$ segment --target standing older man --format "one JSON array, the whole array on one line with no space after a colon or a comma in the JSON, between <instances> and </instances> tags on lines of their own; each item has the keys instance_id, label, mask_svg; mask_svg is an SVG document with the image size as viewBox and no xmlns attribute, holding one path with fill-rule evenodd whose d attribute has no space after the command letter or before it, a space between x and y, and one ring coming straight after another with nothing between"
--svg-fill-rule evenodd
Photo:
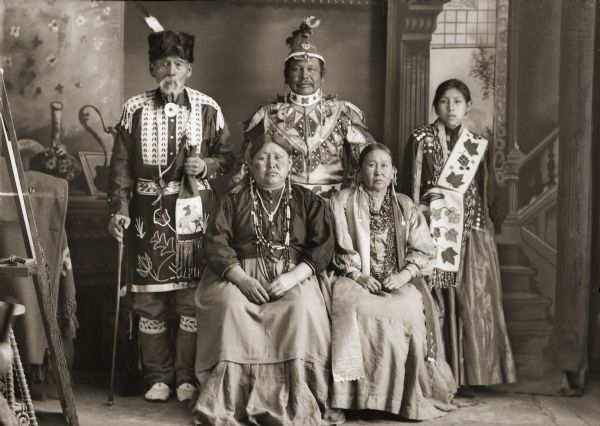
<instances>
[{"instance_id":1,"label":"standing older man","mask_svg":"<svg viewBox=\"0 0 600 426\"><path fill-rule=\"evenodd\" d=\"M140 316L139 337L146 388L145 399L149 401L166 401L174 384L180 401L191 399L194 393L194 371L196 327L194 293L204 267L202 242L207 220L212 211L213 193L207 180L229 171L234 159L227 126L219 106L213 99L184 85L192 72L194 36L177 31L161 31L148 35L150 72L158 84L158 88L133 97L125 103L111 160L110 187L108 200L112 216L109 223L109 232L119 241L127 234L127 289L133 293L133 310ZM167 316L172 303L180 319L173 357L167 333Z\"/></svg>"},{"instance_id":2,"label":"standing older man","mask_svg":"<svg viewBox=\"0 0 600 426\"><path fill-rule=\"evenodd\" d=\"M291 50L285 60L284 74L287 94L281 96L274 102L261 106L248 121L244 130L244 147L264 133L273 132L284 138L292 148L293 166L291 174L292 182L302 185L328 198L332 192L350 184L356 172L359 154L366 145L375 142L366 127L363 112L350 102L339 100L332 96L323 94L322 90L325 80L325 59L311 40L312 31L320 24L319 20L312 16L305 19L286 41ZM240 169L229 183L232 187L240 183L247 172L241 164Z\"/></svg>"}]
</instances>

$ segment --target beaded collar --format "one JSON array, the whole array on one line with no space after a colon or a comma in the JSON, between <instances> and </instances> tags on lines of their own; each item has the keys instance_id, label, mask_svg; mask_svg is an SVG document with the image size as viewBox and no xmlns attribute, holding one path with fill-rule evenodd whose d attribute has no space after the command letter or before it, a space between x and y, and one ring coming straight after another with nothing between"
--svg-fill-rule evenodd
<instances>
[{"instance_id":1,"label":"beaded collar","mask_svg":"<svg viewBox=\"0 0 600 426\"><path fill-rule=\"evenodd\" d=\"M314 105L320 101L322 96L321 88L314 93L310 95L302 95L292 92L290 93L289 98L291 103L295 104L299 106L310 106Z\"/></svg>"}]
</instances>

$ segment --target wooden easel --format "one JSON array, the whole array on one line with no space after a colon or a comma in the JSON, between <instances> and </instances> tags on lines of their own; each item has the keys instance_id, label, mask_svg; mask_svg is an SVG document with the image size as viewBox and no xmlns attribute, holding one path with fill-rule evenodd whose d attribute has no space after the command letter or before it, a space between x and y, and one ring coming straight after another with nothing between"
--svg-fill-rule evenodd
<instances>
[{"instance_id":1,"label":"wooden easel","mask_svg":"<svg viewBox=\"0 0 600 426\"><path fill-rule=\"evenodd\" d=\"M36 225L32 211L28 188L18 147L16 143L17 139L5 87L2 68L0 71L0 78L1 82L0 93L0 142L14 193L18 216L26 249L27 258L26 263L14 266L0 265L0 276L31 276L33 281L47 341L49 346L51 360L60 398L63 414L67 423L72 426L78 426L78 422L70 375L67 365L56 316L56 312L49 291L49 272L40 242Z\"/></svg>"}]
</instances>

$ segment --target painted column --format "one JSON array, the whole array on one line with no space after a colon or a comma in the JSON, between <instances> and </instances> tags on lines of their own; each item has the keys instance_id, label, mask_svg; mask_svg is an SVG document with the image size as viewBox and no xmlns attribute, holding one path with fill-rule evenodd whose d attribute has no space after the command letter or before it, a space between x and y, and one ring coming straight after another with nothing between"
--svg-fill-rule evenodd
<instances>
[{"instance_id":1,"label":"painted column","mask_svg":"<svg viewBox=\"0 0 600 426\"><path fill-rule=\"evenodd\" d=\"M384 125L385 129L384 142L391 148L396 164L401 164L404 147L410 132L413 128L427 123L429 103L429 73L431 36L436 27L437 17L447 0L395 0L387 2L387 45L385 105Z\"/></svg>"},{"instance_id":2,"label":"painted column","mask_svg":"<svg viewBox=\"0 0 600 426\"><path fill-rule=\"evenodd\" d=\"M591 187L592 181L593 79L595 51L594 47L596 26L596 2L592 0L575 0L562 3L560 61L559 104L559 137L558 200L557 208L558 218L558 242L555 327L553 338L554 354L560 368L564 371L574 373L576 380L581 377L587 367L588 315L589 309L591 269L592 204Z\"/></svg>"}]
</instances>

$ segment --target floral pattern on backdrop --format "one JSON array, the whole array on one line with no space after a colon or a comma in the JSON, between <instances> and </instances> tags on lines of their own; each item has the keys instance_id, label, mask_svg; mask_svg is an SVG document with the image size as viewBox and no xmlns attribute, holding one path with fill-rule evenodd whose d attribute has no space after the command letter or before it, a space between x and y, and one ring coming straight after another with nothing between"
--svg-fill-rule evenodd
<instances>
[{"instance_id":1,"label":"floral pattern on backdrop","mask_svg":"<svg viewBox=\"0 0 600 426\"><path fill-rule=\"evenodd\" d=\"M50 140L50 102L63 102L61 140L73 154L80 150L102 151L97 141L84 131L79 121L78 113L80 108L87 104L95 105L107 123L112 124L118 119L122 102L123 63L122 44L124 5L120 2L105 1L45 0L4 1L0 6L1 38L1 66L5 71L4 76L18 138L32 138L48 147Z\"/></svg>"}]
</instances>

